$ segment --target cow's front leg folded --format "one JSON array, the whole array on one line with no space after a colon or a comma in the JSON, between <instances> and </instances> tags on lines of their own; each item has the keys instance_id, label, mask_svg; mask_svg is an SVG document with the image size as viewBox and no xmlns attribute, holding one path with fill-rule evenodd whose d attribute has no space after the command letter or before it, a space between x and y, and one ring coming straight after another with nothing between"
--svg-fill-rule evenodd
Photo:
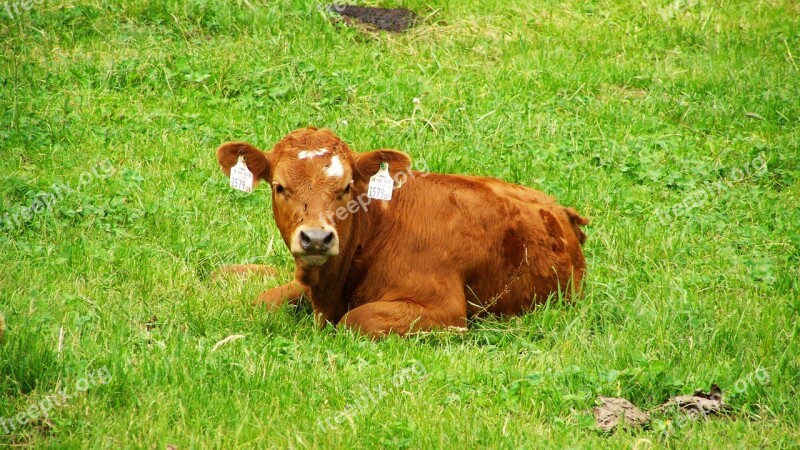
<instances>
[{"instance_id":1,"label":"cow's front leg folded","mask_svg":"<svg viewBox=\"0 0 800 450\"><path fill-rule=\"evenodd\" d=\"M405 335L410 333L430 331L435 329L450 328L466 329L466 314L458 308L449 311L439 305L435 308L406 299L389 301L377 301L357 307L348 312L339 322L338 326L348 328L372 338L379 338L391 334Z\"/></svg>"},{"instance_id":2,"label":"cow's front leg folded","mask_svg":"<svg viewBox=\"0 0 800 450\"><path fill-rule=\"evenodd\" d=\"M278 309L285 304L296 304L307 291L302 285L295 280L289 283L269 289L260 294L253 304L257 306L263 306L270 310Z\"/></svg>"}]
</instances>

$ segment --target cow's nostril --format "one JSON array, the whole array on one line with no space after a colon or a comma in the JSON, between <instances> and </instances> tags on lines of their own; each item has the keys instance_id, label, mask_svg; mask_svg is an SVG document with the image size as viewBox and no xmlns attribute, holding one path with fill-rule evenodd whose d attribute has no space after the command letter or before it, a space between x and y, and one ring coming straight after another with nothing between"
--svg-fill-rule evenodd
<instances>
[{"instance_id":1,"label":"cow's nostril","mask_svg":"<svg viewBox=\"0 0 800 450\"><path fill-rule=\"evenodd\" d=\"M311 244L311 240L310 238L305 232L301 231L299 236L301 245L303 249L307 249Z\"/></svg>"},{"instance_id":2,"label":"cow's nostril","mask_svg":"<svg viewBox=\"0 0 800 450\"><path fill-rule=\"evenodd\" d=\"M323 242L326 246L330 246L332 243L334 238L334 234L331 232L329 232L327 236L324 238Z\"/></svg>"}]
</instances>

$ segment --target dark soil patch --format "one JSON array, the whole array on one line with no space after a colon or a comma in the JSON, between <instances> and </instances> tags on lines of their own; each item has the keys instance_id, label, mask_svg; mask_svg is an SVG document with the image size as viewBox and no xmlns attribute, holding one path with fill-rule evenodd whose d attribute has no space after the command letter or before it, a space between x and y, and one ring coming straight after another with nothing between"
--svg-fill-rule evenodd
<instances>
[{"instance_id":1,"label":"dark soil patch","mask_svg":"<svg viewBox=\"0 0 800 450\"><path fill-rule=\"evenodd\" d=\"M401 8L388 9L390 8L365 7L352 5L331 4L327 7L330 12L335 13L343 17L347 23L351 23L348 19L357 21L363 24L371 25L381 30L396 32L402 32L412 27L418 18L417 14L407 9Z\"/></svg>"}]
</instances>

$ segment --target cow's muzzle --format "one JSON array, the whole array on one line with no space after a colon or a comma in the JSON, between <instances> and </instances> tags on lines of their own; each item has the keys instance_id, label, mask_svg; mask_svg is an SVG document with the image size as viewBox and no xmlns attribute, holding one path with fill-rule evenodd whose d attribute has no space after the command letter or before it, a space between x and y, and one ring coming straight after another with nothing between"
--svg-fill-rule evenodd
<instances>
[{"instance_id":1,"label":"cow's muzzle","mask_svg":"<svg viewBox=\"0 0 800 450\"><path fill-rule=\"evenodd\" d=\"M302 227L297 229L291 246L291 252L305 264L310 265L321 265L325 263L329 257L338 255L339 251L339 242L336 230L322 225L317 227Z\"/></svg>"}]
</instances>

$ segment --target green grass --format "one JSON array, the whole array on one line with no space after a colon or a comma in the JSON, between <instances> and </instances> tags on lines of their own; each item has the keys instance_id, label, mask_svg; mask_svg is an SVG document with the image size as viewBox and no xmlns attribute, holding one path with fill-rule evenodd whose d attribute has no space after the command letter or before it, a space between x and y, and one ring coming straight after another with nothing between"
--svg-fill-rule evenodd
<instances>
[{"instance_id":1,"label":"green grass","mask_svg":"<svg viewBox=\"0 0 800 450\"><path fill-rule=\"evenodd\" d=\"M10 327L0 350L0 417L16 416L62 388L75 391L77 381L105 367L112 377L7 435L0 429L0 446L119 448L383 447L436 448L653 448L793 447L800 441L800 282L800 8L794 0L625 2L617 1L405 2L425 19L407 35L367 34L331 23L316 3L298 1L99 1L51 0L11 20L0 5L0 215L24 217L26 209L67 182L73 188L46 209L15 226L0 225L0 307ZM552 304L522 318L476 321L466 335L440 334L375 342L316 326L307 309L258 312L248 304L261 290L291 279L292 261L272 222L267 189L246 195L232 191L216 165L213 151L224 140L242 139L267 148L291 130L311 124L332 128L358 151L391 146L424 160L433 172L490 175L543 190L592 219L585 248L588 266L583 298L573 305ZM674 416L655 414L650 429L606 435L594 430L589 415L598 395L623 396L644 409L717 382L734 411L730 417L675 425ZM261 282L212 281L209 274L223 263L273 264L281 275ZM738 175L756 160L766 161L766 170ZM237 333L246 336L212 351L216 342ZM669 221L658 220L662 211L677 212Z\"/></svg>"}]
</instances>

